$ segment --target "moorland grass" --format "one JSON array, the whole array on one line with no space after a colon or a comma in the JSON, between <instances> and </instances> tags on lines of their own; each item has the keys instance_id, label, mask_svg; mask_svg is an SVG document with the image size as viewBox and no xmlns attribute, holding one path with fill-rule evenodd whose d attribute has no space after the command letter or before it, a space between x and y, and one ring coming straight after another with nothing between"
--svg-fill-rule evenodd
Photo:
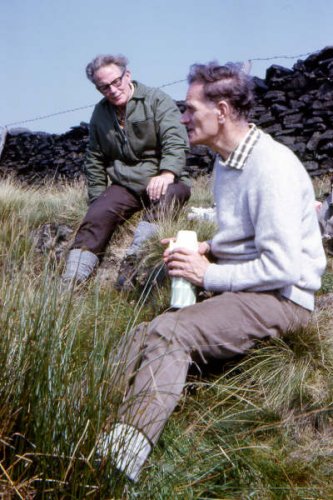
<instances>
[{"instance_id":1,"label":"moorland grass","mask_svg":"<svg viewBox=\"0 0 333 500\"><path fill-rule=\"evenodd\" d=\"M48 222L66 223L76 227L83 214L85 205L83 186L46 187L41 190L22 187L10 179L0 183L1 231L0 244L1 265L0 364L1 368L0 397L0 494L6 498L104 498L179 499L230 498L280 499L329 498L333 495L331 472L333 464L332 387L333 356L331 311L324 310L314 314L310 327L276 340L260 344L241 360L213 368L210 373L192 374L179 404L146 465L139 483L133 486L114 470L110 462L97 466L95 450L98 433L116 418L122 393L116 383L118 365L116 355L119 344L131 327L143 320L149 320L168 306L169 292L167 284L150 284L134 293L118 293L95 277L85 286L64 290L59 279L62 264L54 261L50 256L36 252L32 230ZM161 219L158 234L146 248L145 265L159 265L162 248L159 238L173 236L178 229L196 229L201 240L210 237L215 227L209 222L187 221L186 208L175 223L166 215ZM211 197L205 181L199 181L189 205L211 206ZM324 280L325 292L333 292L331 266ZM121 231L128 231L126 224Z\"/></svg>"}]
</instances>

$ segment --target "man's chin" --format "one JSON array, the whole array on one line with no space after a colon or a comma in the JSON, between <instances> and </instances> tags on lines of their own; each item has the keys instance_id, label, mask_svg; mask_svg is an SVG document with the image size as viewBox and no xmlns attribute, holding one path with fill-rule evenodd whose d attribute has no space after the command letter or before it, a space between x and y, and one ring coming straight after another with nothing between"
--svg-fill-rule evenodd
<instances>
[{"instance_id":1,"label":"man's chin","mask_svg":"<svg viewBox=\"0 0 333 500\"><path fill-rule=\"evenodd\" d=\"M122 106L126 104L126 99L125 99L122 97L116 99L115 98L111 99L108 100L115 106Z\"/></svg>"},{"instance_id":2,"label":"man's chin","mask_svg":"<svg viewBox=\"0 0 333 500\"><path fill-rule=\"evenodd\" d=\"M200 144L199 140L198 139L194 134L190 132L189 134L188 132L188 135L189 141L191 145L196 145Z\"/></svg>"}]
</instances>

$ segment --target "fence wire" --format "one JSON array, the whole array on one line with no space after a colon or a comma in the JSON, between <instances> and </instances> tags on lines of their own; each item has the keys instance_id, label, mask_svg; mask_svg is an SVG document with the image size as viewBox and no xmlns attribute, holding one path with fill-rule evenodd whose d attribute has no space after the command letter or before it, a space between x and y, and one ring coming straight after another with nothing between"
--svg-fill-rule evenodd
<instances>
[{"instance_id":1,"label":"fence wire","mask_svg":"<svg viewBox=\"0 0 333 500\"><path fill-rule=\"evenodd\" d=\"M32 118L10 123L4 125L4 128L11 127L11 126L20 125L41 120L57 116L74 112L94 107L95 103L79 107L65 110L52 113L46 115L42 115ZM261 58L251 58L247 60L251 63L257 61L270 61L280 59L296 59L314 54L318 52L310 52L302 54L294 55L277 55L269 57ZM171 86L180 83L186 82L186 79L180 79L160 85L158 88L163 88Z\"/></svg>"}]
</instances>

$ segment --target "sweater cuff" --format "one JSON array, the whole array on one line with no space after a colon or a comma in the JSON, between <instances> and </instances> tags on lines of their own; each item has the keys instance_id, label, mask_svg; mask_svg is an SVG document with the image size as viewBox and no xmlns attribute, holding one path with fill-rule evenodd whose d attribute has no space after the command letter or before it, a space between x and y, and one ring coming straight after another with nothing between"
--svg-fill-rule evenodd
<instances>
[{"instance_id":1,"label":"sweater cuff","mask_svg":"<svg viewBox=\"0 0 333 500\"><path fill-rule=\"evenodd\" d=\"M230 267L223 266L218 264L210 264L207 269L204 276L204 288L208 291L217 292L228 291L232 291L231 275L231 271Z\"/></svg>"}]
</instances>

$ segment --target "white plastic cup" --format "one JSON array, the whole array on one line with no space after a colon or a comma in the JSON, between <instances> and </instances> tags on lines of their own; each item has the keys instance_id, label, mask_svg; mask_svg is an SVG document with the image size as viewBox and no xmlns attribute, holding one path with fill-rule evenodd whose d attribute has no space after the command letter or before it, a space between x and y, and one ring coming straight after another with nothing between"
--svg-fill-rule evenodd
<instances>
[{"instance_id":1,"label":"white plastic cup","mask_svg":"<svg viewBox=\"0 0 333 500\"><path fill-rule=\"evenodd\" d=\"M196 303L196 287L184 278L172 278L171 287L171 297L170 306L173 308L182 308ZM178 248L185 248L194 251L198 251L198 246L197 235L195 231L182 230L177 233L176 242L170 241L169 248L172 250Z\"/></svg>"}]
</instances>

